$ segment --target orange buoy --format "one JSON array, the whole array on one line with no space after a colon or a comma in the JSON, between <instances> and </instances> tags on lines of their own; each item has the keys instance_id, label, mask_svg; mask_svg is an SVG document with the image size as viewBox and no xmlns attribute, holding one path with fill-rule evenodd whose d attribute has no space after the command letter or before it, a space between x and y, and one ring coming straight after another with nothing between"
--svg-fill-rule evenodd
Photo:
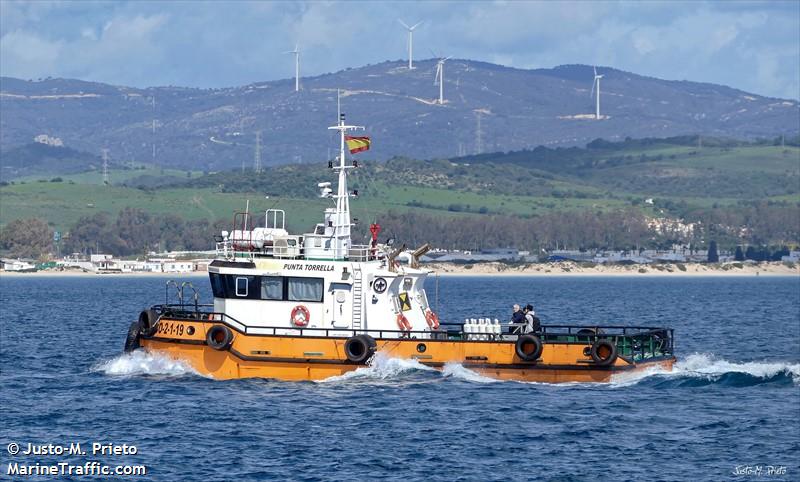
<instances>
[{"instance_id":1,"label":"orange buoy","mask_svg":"<svg viewBox=\"0 0 800 482\"><path fill-rule=\"evenodd\" d=\"M425 315L426 321L431 329L438 329L440 325L439 319L435 312L433 312L429 307L425 311Z\"/></svg>"},{"instance_id":2,"label":"orange buoy","mask_svg":"<svg viewBox=\"0 0 800 482\"><path fill-rule=\"evenodd\" d=\"M401 331L411 331L412 327L410 323L403 313L398 313L397 318L397 323Z\"/></svg>"}]
</instances>

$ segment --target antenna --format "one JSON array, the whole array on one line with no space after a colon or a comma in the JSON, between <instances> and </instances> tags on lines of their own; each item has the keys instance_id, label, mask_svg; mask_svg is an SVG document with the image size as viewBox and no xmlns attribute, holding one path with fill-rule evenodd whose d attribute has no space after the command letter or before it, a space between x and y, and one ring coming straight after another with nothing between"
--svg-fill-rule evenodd
<instances>
[{"instance_id":1,"label":"antenna","mask_svg":"<svg viewBox=\"0 0 800 482\"><path fill-rule=\"evenodd\" d=\"M336 200L333 222L334 252L334 258L343 258L348 256L351 237L351 222L349 202L350 195L347 185L347 170L357 168L356 162L351 166L346 165L345 153L346 149L346 133L351 130L364 130L364 126L346 125L345 120L345 114L340 112L335 126L328 127L329 130L335 130L339 132L340 140L340 150L337 158L338 164L330 162L329 167L338 171L338 180L337 193L331 197Z\"/></svg>"},{"instance_id":2,"label":"antenna","mask_svg":"<svg viewBox=\"0 0 800 482\"><path fill-rule=\"evenodd\" d=\"M256 134L255 146L254 159L254 171L257 175L262 172L261 163L261 131L257 131Z\"/></svg>"},{"instance_id":3,"label":"antenna","mask_svg":"<svg viewBox=\"0 0 800 482\"><path fill-rule=\"evenodd\" d=\"M596 67L593 67L594 71L594 78L592 86L592 90L590 94L590 98L594 93L596 85L596 112L595 119L601 119L600 110L600 80L605 76L597 74Z\"/></svg>"},{"instance_id":4,"label":"antenna","mask_svg":"<svg viewBox=\"0 0 800 482\"><path fill-rule=\"evenodd\" d=\"M109 149L103 147L102 151L102 155L103 163L102 167L103 173L103 185L110 185L108 170L108 155Z\"/></svg>"},{"instance_id":5,"label":"antenna","mask_svg":"<svg viewBox=\"0 0 800 482\"><path fill-rule=\"evenodd\" d=\"M295 54L295 92L299 92L300 88L299 80L300 74L300 53L299 44L296 44L295 50L283 52L289 54Z\"/></svg>"},{"instance_id":6,"label":"antenna","mask_svg":"<svg viewBox=\"0 0 800 482\"><path fill-rule=\"evenodd\" d=\"M409 61L408 66L409 70L413 70L413 32L423 21L418 22L412 26L409 26L400 19L398 21L408 32L408 51Z\"/></svg>"}]
</instances>

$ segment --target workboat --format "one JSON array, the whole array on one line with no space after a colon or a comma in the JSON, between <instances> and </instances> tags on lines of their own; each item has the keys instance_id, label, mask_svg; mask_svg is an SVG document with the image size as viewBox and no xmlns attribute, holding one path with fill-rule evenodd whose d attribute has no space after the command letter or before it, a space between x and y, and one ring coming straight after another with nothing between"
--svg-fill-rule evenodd
<instances>
[{"instance_id":1,"label":"workboat","mask_svg":"<svg viewBox=\"0 0 800 482\"><path fill-rule=\"evenodd\" d=\"M216 255L208 270L214 304L200 304L197 289L190 283L167 282L164 302L141 312L138 319L130 325L125 344L126 353L140 348L184 361L200 373L218 379L260 377L287 380L321 380L369 365L376 355L415 360L424 365L440 369L452 362L485 376L500 379L542 382L606 382L618 374L649 368L671 369L673 362L673 329L661 327L543 325L534 332L511 333L504 325L483 316L457 323L441 322L427 296L425 282L431 271L420 266L420 258L431 248L427 244L413 250L378 240L380 225L370 224L371 242L361 245L352 243L350 201L359 194L348 190L348 171L359 168L357 160L346 160L346 151L355 152L369 147L369 138L347 135L364 127L346 124L344 114L340 114L336 125L328 128L339 132L339 156L327 166L339 175L335 193L328 182L320 183L321 196L331 200L321 223L308 233L293 235L286 230L286 211L268 208L262 219L254 220L248 209L234 215L232 229L216 236Z\"/></svg>"}]
</instances>

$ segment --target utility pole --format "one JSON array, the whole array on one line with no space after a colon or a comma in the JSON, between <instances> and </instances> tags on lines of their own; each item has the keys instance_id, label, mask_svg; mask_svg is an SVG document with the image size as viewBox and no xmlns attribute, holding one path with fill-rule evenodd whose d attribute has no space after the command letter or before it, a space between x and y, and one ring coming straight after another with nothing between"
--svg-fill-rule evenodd
<instances>
[{"instance_id":1,"label":"utility pole","mask_svg":"<svg viewBox=\"0 0 800 482\"><path fill-rule=\"evenodd\" d=\"M483 150L482 132L481 121L481 112L477 111L476 114L476 123L477 121L476 129L476 154L481 154Z\"/></svg>"},{"instance_id":2,"label":"utility pole","mask_svg":"<svg viewBox=\"0 0 800 482\"><path fill-rule=\"evenodd\" d=\"M110 183L108 171L108 155L109 149L103 147L102 151L102 155L103 163L102 167L103 177L103 185L109 185Z\"/></svg>"},{"instance_id":3,"label":"utility pole","mask_svg":"<svg viewBox=\"0 0 800 482\"><path fill-rule=\"evenodd\" d=\"M261 167L261 131L257 131L256 134L255 150L254 157L254 172L257 174L261 173L262 168Z\"/></svg>"},{"instance_id":4,"label":"utility pole","mask_svg":"<svg viewBox=\"0 0 800 482\"><path fill-rule=\"evenodd\" d=\"M152 100L152 133L151 137L152 151L152 164L154 168L156 165L156 146L155 142L156 134L156 113L155 96L153 93Z\"/></svg>"}]
</instances>

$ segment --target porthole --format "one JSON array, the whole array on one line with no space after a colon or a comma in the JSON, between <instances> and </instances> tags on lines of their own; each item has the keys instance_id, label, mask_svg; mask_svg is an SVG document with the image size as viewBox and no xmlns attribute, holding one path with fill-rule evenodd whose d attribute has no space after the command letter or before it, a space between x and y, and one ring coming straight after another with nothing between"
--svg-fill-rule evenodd
<instances>
[{"instance_id":1,"label":"porthole","mask_svg":"<svg viewBox=\"0 0 800 482\"><path fill-rule=\"evenodd\" d=\"M423 343L419 343L416 347L416 348L419 353L423 353L425 352L427 348L425 344Z\"/></svg>"}]
</instances>

